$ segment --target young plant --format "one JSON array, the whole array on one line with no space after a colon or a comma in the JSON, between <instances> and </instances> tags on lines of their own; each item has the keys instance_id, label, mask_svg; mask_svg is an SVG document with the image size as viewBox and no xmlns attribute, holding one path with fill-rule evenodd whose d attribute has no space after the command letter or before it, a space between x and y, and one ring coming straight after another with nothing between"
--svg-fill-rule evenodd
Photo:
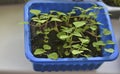
<instances>
[{"instance_id":1,"label":"young plant","mask_svg":"<svg viewBox=\"0 0 120 74\"><path fill-rule=\"evenodd\" d=\"M35 48L31 48L34 50L33 53L35 56L40 57L44 57L56 60L56 59L61 58L69 57L69 58L73 57L76 58L80 57L84 57L88 58L89 57L93 57L101 55L100 52L102 52L102 48L108 45L113 45L114 43L113 41L109 40L107 40L107 42L102 41L101 37L103 36L105 37L111 34L111 33L108 29L104 28L103 28L101 33L99 30L99 26L100 26L104 25L96 20L98 14L100 14L99 12L102 8L102 7L95 5L87 9L84 9L80 7L74 7L70 12L66 13L60 11L52 10L48 13L43 13L39 10L33 9L30 10L30 13L34 15L33 16L31 19L31 21L35 23L31 24L31 27L37 29L35 30L36 34L35 36L38 36L38 39L41 38L41 40L37 40L33 37L32 36L32 40L36 41L36 42L41 44L42 45L37 44L37 46L32 46ZM111 53L112 53L115 51L111 48L105 48L104 51ZM34 41L32 44L34 45ZM78 13L79 11L79 15Z\"/></svg>"}]
</instances>

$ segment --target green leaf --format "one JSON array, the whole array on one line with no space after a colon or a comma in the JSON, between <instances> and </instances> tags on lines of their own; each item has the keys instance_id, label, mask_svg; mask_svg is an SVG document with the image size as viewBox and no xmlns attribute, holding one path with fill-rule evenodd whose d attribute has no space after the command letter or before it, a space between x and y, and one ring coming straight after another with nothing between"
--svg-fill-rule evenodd
<instances>
[{"instance_id":1,"label":"green leaf","mask_svg":"<svg viewBox=\"0 0 120 74\"><path fill-rule=\"evenodd\" d=\"M109 53L113 53L114 51L114 49L110 48L109 49L105 49L105 51Z\"/></svg>"},{"instance_id":2,"label":"green leaf","mask_svg":"<svg viewBox=\"0 0 120 74\"><path fill-rule=\"evenodd\" d=\"M80 37L82 37L82 35L78 32L74 32L72 35Z\"/></svg>"},{"instance_id":3,"label":"green leaf","mask_svg":"<svg viewBox=\"0 0 120 74\"><path fill-rule=\"evenodd\" d=\"M83 53L83 51L76 50L72 50L72 54L75 55Z\"/></svg>"},{"instance_id":4,"label":"green leaf","mask_svg":"<svg viewBox=\"0 0 120 74\"><path fill-rule=\"evenodd\" d=\"M37 17L33 17L32 20L39 20L39 18Z\"/></svg>"},{"instance_id":5,"label":"green leaf","mask_svg":"<svg viewBox=\"0 0 120 74\"><path fill-rule=\"evenodd\" d=\"M73 22L73 24L74 24L76 28L84 26L86 23L86 21L80 21L76 22Z\"/></svg>"},{"instance_id":6,"label":"green leaf","mask_svg":"<svg viewBox=\"0 0 120 74\"><path fill-rule=\"evenodd\" d=\"M103 34L106 35L110 35L112 33L107 29L103 29Z\"/></svg>"},{"instance_id":7,"label":"green leaf","mask_svg":"<svg viewBox=\"0 0 120 74\"><path fill-rule=\"evenodd\" d=\"M62 40L64 40L70 37L66 35L61 35L59 38Z\"/></svg>"},{"instance_id":8,"label":"green leaf","mask_svg":"<svg viewBox=\"0 0 120 74\"><path fill-rule=\"evenodd\" d=\"M42 14L41 12L42 16L41 14L40 17L41 21L42 19L46 20L44 19L49 19L50 17L50 15L45 13Z\"/></svg>"},{"instance_id":9,"label":"green leaf","mask_svg":"<svg viewBox=\"0 0 120 74\"><path fill-rule=\"evenodd\" d=\"M62 15L66 16L66 14L62 12L58 12L57 11L58 15Z\"/></svg>"},{"instance_id":10,"label":"green leaf","mask_svg":"<svg viewBox=\"0 0 120 74\"><path fill-rule=\"evenodd\" d=\"M97 42L93 42L92 46L93 44L93 47L98 47Z\"/></svg>"},{"instance_id":11,"label":"green leaf","mask_svg":"<svg viewBox=\"0 0 120 74\"><path fill-rule=\"evenodd\" d=\"M77 48L77 49L81 47L80 44L76 44L72 45L73 48Z\"/></svg>"},{"instance_id":12,"label":"green leaf","mask_svg":"<svg viewBox=\"0 0 120 74\"><path fill-rule=\"evenodd\" d=\"M83 11L86 10L80 7L74 7L74 9L80 9L78 10Z\"/></svg>"},{"instance_id":13,"label":"green leaf","mask_svg":"<svg viewBox=\"0 0 120 74\"><path fill-rule=\"evenodd\" d=\"M39 20L37 21L35 22L44 23L48 20Z\"/></svg>"},{"instance_id":14,"label":"green leaf","mask_svg":"<svg viewBox=\"0 0 120 74\"><path fill-rule=\"evenodd\" d=\"M85 47L82 47L82 50L86 50L90 52L91 52L91 50Z\"/></svg>"},{"instance_id":15,"label":"green leaf","mask_svg":"<svg viewBox=\"0 0 120 74\"><path fill-rule=\"evenodd\" d=\"M37 36L38 34L42 34L42 32L40 31L36 31Z\"/></svg>"},{"instance_id":16,"label":"green leaf","mask_svg":"<svg viewBox=\"0 0 120 74\"><path fill-rule=\"evenodd\" d=\"M87 39L80 38L79 39L82 43L87 44L91 41L90 40L86 38Z\"/></svg>"},{"instance_id":17,"label":"green leaf","mask_svg":"<svg viewBox=\"0 0 120 74\"><path fill-rule=\"evenodd\" d=\"M94 9L99 9L99 10L104 8L102 7L95 6Z\"/></svg>"},{"instance_id":18,"label":"green leaf","mask_svg":"<svg viewBox=\"0 0 120 74\"><path fill-rule=\"evenodd\" d=\"M58 54L56 52L52 52L54 53L51 53L47 55L48 57L49 58L55 60L59 59L58 58Z\"/></svg>"},{"instance_id":19,"label":"green leaf","mask_svg":"<svg viewBox=\"0 0 120 74\"><path fill-rule=\"evenodd\" d=\"M96 48L98 52L99 51L102 49L98 47Z\"/></svg>"},{"instance_id":20,"label":"green leaf","mask_svg":"<svg viewBox=\"0 0 120 74\"><path fill-rule=\"evenodd\" d=\"M90 8L85 9L85 13L86 12L93 10L94 9L90 7Z\"/></svg>"},{"instance_id":21,"label":"green leaf","mask_svg":"<svg viewBox=\"0 0 120 74\"><path fill-rule=\"evenodd\" d=\"M47 34L45 35L49 34L49 31L45 31L44 34Z\"/></svg>"},{"instance_id":22,"label":"green leaf","mask_svg":"<svg viewBox=\"0 0 120 74\"><path fill-rule=\"evenodd\" d=\"M109 40L108 39L107 44L113 44L115 43L111 40Z\"/></svg>"},{"instance_id":23,"label":"green leaf","mask_svg":"<svg viewBox=\"0 0 120 74\"><path fill-rule=\"evenodd\" d=\"M44 35L45 33L46 35L50 33L51 29L50 28L46 28L44 31Z\"/></svg>"},{"instance_id":24,"label":"green leaf","mask_svg":"<svg viewBox=\"0 0 120 74\"><path fill-rule=\"evenodd\" d=\"M104 47L105 43L103 41L99 41L98 40L97 45L103 45Z\"/></svg>"},{"instance_id":25,"label":"green leaf","mask_svg":"<svg viewBox=\"0 0 120 74\"><path fill-rule=\"evenodd\" d=\"M43 48L46 50L50 50L51 48L51 46L49 45L43 45Z\"/></svg>"},{"instance_id":26,"label":"green leaf","mask_svg":"<svg viewBox=\"0 0 120 74\"><path fill-rule=\"evenodd\" d=\"M36 49L34 53L34 55L39 55L45 53L46 51L42 49Z\"/></svg>"},{"instance_id":27,"label":"green leaf","mask_svg":"<svg viewBox=\"0 0 120 74\"><path fill-rule=\"evenodd\" d=\"M59 32L57 35L58 38L60 38L60 36L65 35L67 34L64 32Z\"/></svg>"},{"instance_id":28,"label":"green leaf","mask_svg":"<svg viewBox=\"0 0 120 74\"><path fill-rule=\"evenodd\" d=\"M98 42L93 42L93 46L96 47L101 46L105 46L106 44L102 41L96 41Z\"/></svg>"},{"instance_id":29,"label":"green leaf","mask_svg":"<svg viewBox=\"0 0 120 74\"><path fill-rule=\"evenodd\" d=\"M90 17L88 15L82 14L81 13L80 17L83 18Z\"/></svg>"},{"instance_id":30,"label":"green leaf","mask_svg":"<svg viewBox=\"0 0 120 74\"><path fill-rule=\"evenodd\" d=\"M30 13L31 13L37 16L42 12L40 10L32 9L31 8Z\"/></svg>"},{"instance_id":31,"label":"green leaf","mask_svg":"<svg viewBox=\"0 0 120 74\"><path fill-rule=\"evenodd\" d=\"M45 43L49 43L48 42L47 38L46 40L44 40Z\"/></svg>"},{"instance_id":32,"label":"green leaf","mask_svg":"<svg viewBox=\"0 0 120 74\"><path fill-rule=\"evenodd\" d=\"M97 23L95 20L91 19L90 20L91 24L89 25L96 25Z\"/></svg>"},{"instance_id":33,"label":"green leaf","mask_svg":"<svg viewBox=\"0 0 120 74\"><path fill-rule=\"evenodd\" d=\"M68 29L68 27L62 26L60 27L63 29Z\"/></svg>"},{"instance_id":34,"label":"green leaf","mask_svg":"<svg viewBox=\"0 0 120 74\"><path fill-rule=\"evenodd\" d=\"M65 51L65 55L68 56L70 55L70 52L69 51Z\"/></svg>"},{"instance_id":35,"label":"green leaf","mask_svg":"<svg viewBox=\"0 0 120 74\"><path fill-rule=\"evenodd\" d=\"M73 28L68 28L62 29L63 32L70 33L72 32L74 28L72 27Z\"/></svg>"},{"instance_id":36,"label":"green leaf","mask_svg":"<svg viewBox=\"0 0 120 74\"><path fill-rule=\"evenodd\" d=\"M62 22L62 20L58 18L53 17L51 20L52 21Z\"/></svg>"},{"instance_id":37,"label":"green leaf","mask_svg":"<svg viewBox=\"0 0 120 74\"><path fill-rule=\"evenodd\" d=\"M96 16L96 13L92 12L90 12L89 15L92 16Z\"/></svg>"},{"instance_id":38,"label":"green leaf","mask_svg":"<svg viewBox=\"0 0 120 74\"><path fill-rule=\"evenodd\" d=\"M69 15L76 14L76 12L74 8L72 11L67 13Z\"/></svg>"},{"instance_id":39,"label":"green leaf","mask_svg":"<svg viewBox=\"0 0 120 74\"><path fill-rule=\"evenodd\" d=\"M65 15L63 16L67 15L63 12L52 10L51 9L50 13L57 13L59 15Z\"/></svg>"},{"instance_id":40,"label":"green leaf","mask_svg":"<svg viewBox=\"0 0 120 74\"><path fill-rule=\"evenodd\" d=\"M100 35L96 36L99 37L103 37Z\"/></svg>"},{"instance_id":41,"label":"green leaf","mask_svg":"<svg viewBox=\"0 0 120 74\"><path fill-rule=\"evenodd\" d=\"M63 48L71 48L71 46L69 46L66 42L63 46Z\"/></svg>"},{"instance_id":42,"label":"green leaf","mask_svg":"<svg viewBox=\"0 0 120 74\"><path fill-rule=\"evenodd\" d=\"M104 25L102 23L98 22L95 24L102 25Z\"/></svg>"},{"instance_id":43,"label":"green leaf","mask_svg":"<svg viewBox=\"0 0 120 74\"><path fill-rule=\"evenodd\" d=\"M87 24L83 29L83 33L84 32L90 28Z\"/></svg>"},{"instance_id":44,"label":"green leaf","mask_svg":"<svg viewBox=\"0 0 120 74\"><path fill-rule=\"evenodd\" d=\"M95 25L91 26L90 25L90 29L94 31L97 29L97 26Z\"/></svg>"}]
</instances>

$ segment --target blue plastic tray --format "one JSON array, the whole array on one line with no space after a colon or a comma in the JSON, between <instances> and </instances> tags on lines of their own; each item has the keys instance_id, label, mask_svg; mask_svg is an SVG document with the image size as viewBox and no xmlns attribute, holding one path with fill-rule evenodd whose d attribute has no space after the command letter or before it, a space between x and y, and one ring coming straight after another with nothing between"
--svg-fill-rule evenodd
<instances>
[{"instance_id":1,"label":"blue plastic tray","mask_svg":"<svg viewBox=\"0 0 120 74\"><path fill-rule=\"evenodd\" d=\"M81 70L93 70L98 68L103 62L107 61L111 61L116 59L118 55L118 48L117 44L109 46L107 47L110 47L114 49L115 50L114 53L110 54L111 53L105 53L107 52L103 51L103 56L101 57L85 58L60 58L57 60L53 60L45 58L38 58L34 57L32 53L31 52L30 32L30 26L27 24L26 23L24 27L25 43L25 54L27 58L31 61L34 67L34 70L37 71L64 71ZM43 12L49 12L51 10L57 10L61 11L66 12L70 11L74 6L79 6L84 8L88 8L94 4L96 4L100 6L103 6L104 8L104 4L101 2L94 2L96 3L88 2L73 2L69 0L63 0L59 1L59 0L58 1L54 0L34 0L30 1L25 5L24 14L25 12L24 16L24 20L27 22L29 22L31 17L33 16L29 13L30 9L38 9L42 11ZM106 8L105 8L100 11L101 14L98 14L98 16L97 21L98 21L104 24L103 26L100 26L100 29L105 28L109 29L109 30L113 33L105 38L101 38L105 41L108 39L110 39L116 43L115 36L114 38L114 34L111 23L108 13L108 12Z\"/></svg>"}]
</instances>

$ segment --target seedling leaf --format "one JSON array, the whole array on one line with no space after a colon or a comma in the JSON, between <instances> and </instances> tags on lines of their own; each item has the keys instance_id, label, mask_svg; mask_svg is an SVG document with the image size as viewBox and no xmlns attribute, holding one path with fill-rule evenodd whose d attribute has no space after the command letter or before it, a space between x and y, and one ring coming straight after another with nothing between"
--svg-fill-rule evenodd
<instances>
[{"instance_id":1,"label":"seedling leaf","mask_svg":"<svg viewBox=\"0 0 120 74\"><path fill-rule=\"evenodd\" d=\"M61 35L59 38L62 40L64 40L70 37L66 35Z\"/></svg>"},{"instance_id":2,"label":"seedling leaf","mask_svg":"<svg viewBox=\"0 0 120 74\"><path fill-rule=\"evenodd\" d=\"M83 11L86 10L80 7L74 7L76 9L80 9L78 10Z\"/></svg>"},{"instance_id":3,"label":"seedling leaf","mask_svg":"<svg viewBox=\"0 0 120 74\"><path fill-rule=\"evenodd\" d=\"M73 27L71 28L67 28L63 29L62 28L63 32L70 33L72 32L74 28Z\"/></svg>"},{"instance_id":4,"label":"seedling leaf","mask_svg":"<svg viewBox=\"0 0 120 74\"><path fill-rule=\"evenodd\" d=\"M95 24L94 26L90 26L90 29L94 31L98 28L97 27Z\"/></svg>"},{"instance_id":5,"label":"seedling leaf","mask_svg":"<svg viewBox=\"0 0 120 74\"><path fill-rule=\"evenodd\" d=\"M78 32L74 32L72 35L80 37L82 37L82 35Z\"/></svg>"},{"instance_id":6,"label":"seedling leaf","mask_svg":"<svg viewBox=\"0 0 120 74\"><path fill-rule=\"evenodd\" d=\"M114 49L110 48L109 49L105 49L105 51L109 53L113 53L114 51Z\"/></svg>"},{"instance_id":7,"label":"seedling leaf","mask_svg":"<svg viewBox=\"0 0 120 74\"><path fill-rule=\"evenodd\" d=\"M108 39L107 44L113 45L111 44L116 44L111 40L109 40Z\"/></svg>"},{"instance_id":8,"label":"seedling leaf","mask_svg":"<svg viewBox=\"0 0 120 74\"><path fill-rule=\"evenodd\" d=\"M90 52L91 52L91 50L85 47L82 47L82 50L86 50Z\"/></svg>"},{"instance_id":9,"label":"seedling leaf","mask_svg":"<svg viewBox=\"0 0 120 74\"><path fill-rule=\"evenodd\" d=\"M87 44L91 41L88 39L79 38L79 39L82 43Z\"/></svg>"},{"instance_id":10,"label":"seedling leaf","mask_svg":"<svg viewBox=\"0 0 120 74\"><path fill-rule=\"evenodd\" d=\"M59 32L57 35L58 38L60 38L60 36L65 35L67 34L64 32Z\"/></svg>"},{"instance_id":11,"label":"seedling leaf","mask_svg":"<svg viewBox=\"0 0 120 74\"><path fill-rule=\"evenodd\" d=\"M73 24L74 24L76 28L84 26L86 23L86 21L76 21L78 22L73 22Z\"/></svg>"},{"instance_id":12,"label":"seedling leaf","mask_svg":"<svg viewBox=\"0 0 120 74\"><path fill-rule=\"evenodd\" d=\"M62 22L62 20L58 18L53 17L51 20L52 21Z\"/></svg>"},{"instance_id":13,"label":"seedling leaf","mask_svg":"<svg viewBox=\"0 0 120 74\"><path fill-rule=\"evenodd\" d=\"M91 16L95 16L97 15L93 12L90 12L89 15Z\"/></svg>"},{"instance_id":14,"label":"seedling leaf","mask_svg":"<svg viewBox=\"0 0 120 74\"><path fill-rule=\"evenodd\" d=\"M76 14L75 9L71 10L73 11L66 13L69 15Z\"/></svg>"},{"instance_id":15,"label":"seedling leaf","mask_svg":"<svg viewBox=\"0 0 120 74\"><path fill-rule=\"evenodd\" d=\"M58 54L56 52L52 52L54 53L51 53L47 55L48 57L49 58L55 60L59 59L58 58Z\"/></svg>"},{"instance_id":16,"label":"seedling leaf","mask_svg":"<svg viewBox=\"0 0 120 74\"><path fill-rule=\"evenodd\" d=\"M44 23L48 20L39 20L37 21L35 22Z\"/></svg>"},{"instance_id":17,"label":"seedling leaf","mask_svg":"<svg viewBox=\"0 0 120 74\"><path fill-rule=\"evenodd\" d=\"M106 44L102 41L96 41L98 42L93 42L93 46L96 47L101 46L105 46Z\"/></svg>"},{"instance_id":18,"label":"seedling leaf","mask_svg":"<svg viewBox=\"0 0 120 74\"><path fill-rule=\"evenodd\" d=\"M105 43L103 41L99 41L98 40L97 45L103 45L104 47Z\"/></svg>"},{"instance_id":19,"label":"seedling leaf","mask_svg":"<svg viewBox=\"0 0 120 74\"><path fill-rule=\"evenodd\" d=\"M103 29L103 34L106 35L110 35L112 33L107 29Z\"/></svg>"},{"instance_id":20,"label":"seedling leaf","mask_svg":"<svg viewBox=\"0 0 120 74\"><path fill-rule=\"evenodd\" d=\"M36 49L34 53L34 55L39 55L45 53L46 51L42 49Z\"/></svg>"},{"instance_id":21,"label":"seedling leaf","mask_svg":"<svg viewBox=\"0 0 120 74\"><path fill-rule=\"evenodd\" d=\"M49 45L43 45L43 48L46 50L50 50L51 48L51 46Z\"/></svg>"},{"instance_id":22,"label":"seedling leaf","mask_svg":"<svg viewBox=\"0 0 120 74\"><path fill-rule=\"evenodd\" d=\"M83 51L76 50L72 50L72 54L75 55L83 53Z\"/></svg>"},{"instance_id":23,"label":"seedling leaf","mask_svg":"<svg viewBox=\"0 0 120 74\"><path fill-rule=\"evenodd\" d=\"M40 10L32 9L31 8L30 13L31 13L37 16L42 12Z\"/></svg>"},{"instance_id":24,"label":"seedling leaf","mask_svg":"<svg viewBox=\"0 0 120 74\"><path fill-rule=\"evenodd\" d=\"M33 17L32 20L38 20L40 18L37 17Z\"/></svg>"},{"instance_id":25,"label":"seedling leaf","mask_svg":"<svg viewBox=\"0 0 120 74\"><path fill-rule=\"evenodd\" d=\"M69 46L66 42L63 46L63 48L71 48L71 46Z\"/></svg>"},{"instance_id":26,"label":"seedling leaf","mask_svg":"<svg viewBox=\"0 0 120 74\"><path fill-rule=\"evenodd\" d=\"M40 31L36 31L37 36L38 34L42 34L42 32Z\"/></svg>"},{"instance_id":27,"label":"seedling leaf","mask_svg":"<svg viewBox=\"0 0 120 74\"><path fill-rule=\"evenodd\" d=\"M63 16L67 15L63 12L58 11L54 10L51 10L50 13L57 13L59 15L65 15Z\"/></svg>"},{"instance_id":28,"label":"seedling leaf","mask_svg":"<svg viewBox=\"0 0 120 74\"><path fill-rule=\"evenodd\" d=\"M65 55L68 56L70 55L70 52L69 51L65 51Z\"/></svg>"},{"instance_id":29,"label":"seedling leaf","mask_svg":"<svg viewBox=\"0 0 120 74\"><path fill-rule=\"evenodd\" d=\"M79 44L75 44L71 46L74 48L78 48L76 49L80 48L80 45Z\"/></svg>"},{"instance_id":30,"label":"seedling leaf","mask_svg":"<svg viewBox=\"0 0 120 74\"><path fill-rule=\"evenodd\" d=\"M104 25L102 23L98 22L96 23L99 25Z\"/></svg>"}]
</instances>

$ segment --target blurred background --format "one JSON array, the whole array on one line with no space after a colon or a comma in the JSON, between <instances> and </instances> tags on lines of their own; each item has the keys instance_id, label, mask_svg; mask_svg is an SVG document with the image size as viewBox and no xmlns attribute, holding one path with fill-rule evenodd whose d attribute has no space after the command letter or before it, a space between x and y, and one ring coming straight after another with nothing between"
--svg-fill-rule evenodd
<instances>
[{"instance_id":1,"label":"blurred background","mask_svg":"<svg viewBox=\"0 0 120 74\"><path fill-rule=\"evenodd\" d=\"M24 12L24 6L27 0L0 0L0 74L57 74L55 73L60 74L120 74L120 57L119 57L114 61L109 62L105 62L100 68L94 71L82 71L64 72L47 72L43 73L39 72L34 72L33 67L32 69L32 65L26 58L24 52L24 26L19 24L21 22L23 22ZM119 46L120 49L120 8L118 4L114 6L115 5L110 5L108 2L113 0L104 0L102 1L106 3L106 7L112 15L110 16L111 20L115 35L117 42L117 43ZM120 0L118 0L116 3L120 2ZM110 3L114 3L113 2L110 2Z\"/></svg>"},{"instance_id":2,"label":"blurred background","mask_svg":"<svg viewBox=\"0 0 120 74\"><path fill-rule=\"evenodd\" d=\"M23 3L27 0L0 0L0 5L9 4L16 4Z\"/></svg>"}]
</instances>

